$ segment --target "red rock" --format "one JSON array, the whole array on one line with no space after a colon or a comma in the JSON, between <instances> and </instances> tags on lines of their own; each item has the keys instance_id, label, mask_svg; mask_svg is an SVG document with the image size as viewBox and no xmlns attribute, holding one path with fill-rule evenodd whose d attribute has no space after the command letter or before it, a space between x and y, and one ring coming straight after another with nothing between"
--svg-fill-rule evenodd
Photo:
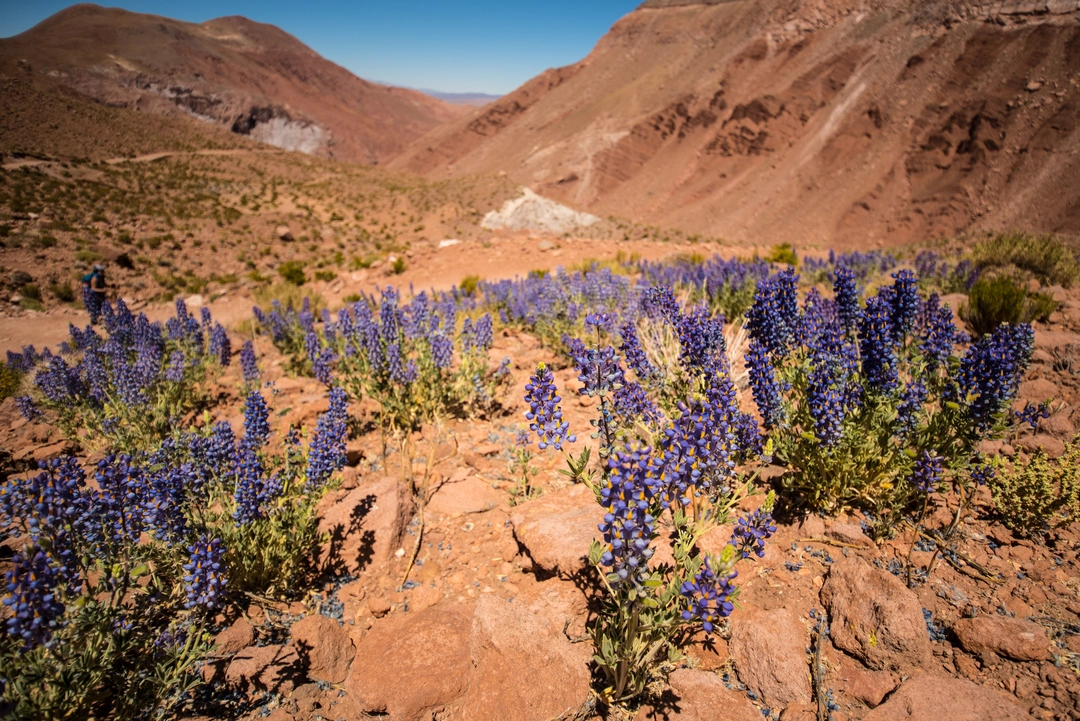
<instances>
[{"instance_id":1,"label":"red rock","mask_svg":"<svg viewBox=\"0 0 1080 721\"><path fill-rule=\"evenodd\" d=\"M527 721L552 718L581 706L590 696L590 663L592 648L590 643L572 644L563 632L564 619L574 616L573 600L566 598L560 589L552 588L531 603L509 602L491 594L483 595L477 603L473 619L470 647L472 666L467 693L462 701L463 718Z\"/></svg>"},{"instance_id":2,"label":"red rock","mask_svg":"<svg viewBox=\"0 0 1080 721\"><path fill-rule=\"evenodd\" d=\"M274 645L259 647L250 647L242 650L234 656L226 671L226 681L229 685L249 693L258 692L274 692L287 693L294 688L299 669L300 659L292 646Z\"/></svg>"},{"instance_id":3,"label":"red rock","mask_svg":"<svg viewBox=\"0 0 1080 721\"><path fill-rule=\"evenodd\" d=\"M695 661L694 667L707 671L713 671L723 666L730 657L727 641L715 634L707 636L703 631L699 631L682 650L687 657Z\"/></svg>"},{"instance_id":4,"label":"red rock","mask_svg":"<svg viewBox=\"0 0 1080 721\"><path fill-rule=\"evenodd\" d=\"M1030 721L1030 716L1002 692L964 680L921 673L904 683L886 702L863 717L863 721Z\"/></svg>"},{"instance_id":5,"label":"red rock","mask_svg":"<svg viewBox=\"0 0 1080 721\"><path fill-rule=\"evenodd\" d=\"M861 666L858 662L842 656L836 675L837 687L844 695L861 701L871 708L876 707L892 691L896 688L897 680L891 673L884 671L871 671Z\"/></svg>"},{"instance_id":6,"label":"red rock","mask_svg":"<svg viewBox=\"0 0 1080 721\"><path fill-rule=\"evenodd\" d=\"M330 540L320 550L320 563L323 567L346 573L356 574L370 566L376 568L390 561L394 553L400 546L413 511L412 498L405 486L396 479L383 478L372 482L366 482L337 500L328 497L325 507L320 508L319 532L330 534Z\"/></svg>"},{"instance_id":7,"label":"red rock","mask_svg":"<svg viewBox=\"0 0 1080 721\"><path fill-rule=\"evenodd\" d=\"M678 710L677 718L681 721L715 721L719 719L726 721L761 721L762 715L744 694L727 688L720 677L714 673L695 669L678 669L669 676L669 684L673 693L677 698L676 706Z\"/></svg>"},{"instance_id":8,"label":"red rock","mask_svg":"<svg viewBox=\"0 0 1080 721\"><path fill-rule=\"evenodd\" d=\"M806 656L807 630L797 614L786 609L777 609L766 613L760 613L752 616L736 614L731 617L731 636L728 647L741 681L749 688L759 694L768 706L781 708L794 703L808 703L813 698Z\"/></svg>"},{"instance_id":9,"label":"red rock","mask_svg":"<svg viewBox=\"0 0 1080 721\"><path fill-rule=\"evenodd\" d=\"M1018 618L999 616L981 616L974 618L963 618L956 621L952 626L962 648L972 654L979 655L990 652L1019 661L1049 660L1050 656L1049 641L1043 628L1035 623Z\"/></svg>"},{"instance_id":10,"label":"red rock","mask_svg":"<svg viewBox=\"0 0 1080 721\"><path fill-rule=\"evenodd\" d=\"M241 617L228 628L219 633L215 638L215 648L214 653L218 655L232 655L255 643L255 632L251 625L245 618Z\"/></svg>"},{"instance_id":11,"label":"red rock","mask_svg":"<svg viewBox=\"0 0 1080 721\"><path fill-rule=\"evenodd\" d=\"M376 624L357 644L356 655L361 661L354 663L345 682L345 691L365 712L386 713L395 721L416 721L429 718L457 700L465 692L472 667L470 659L470 638L472 630L472 606L468 604L440 603L420 613L396 614Z\"/></svg>"},{"instance_id":12,"label":"red rock","mask_svg":"<svg viewBox=\"0 0 1080 721\"><path fill-rule=\"evenodd\" d=\"M441 587L424 584L413 589L409 596L409 608L410 612L420 612L432 606L444 598L444 592Z\"/></svg>"},{"instance_id":13,"label":"red rock","mask_svg":"<svg viewBox=\"0 0 1080 721\"><path fill-rule=\"evenodd\" d=\"M821 594L822 601L829 613L832 640L835 646L855 656L874 669L904 670L922 666L930 661L930 642L919 599L900 579L885 571L871 566L858 557L840 560L832 566Z\"/></svg>"},{"instance_id":14,"label":"red rock","mask_svg":"<svg viewBox=\"0 0 1080 721\"><path fill-rule=\"evenodd\" d=\"M1036 435L1030 436L1025 435L1018 439L1017 443L1022 449L1028 453L1032 453L1038 449L1042 449L1049 458L1057 458L1063 454L1065 449L1064 443L1059 439L1053 436L1041 433Z\"/></svg>"},{"instance_id":15,"label":"red rock","mask_svg":"<svg viewBox=\"0 0 1080 721\"><path fill-rule=\"evenodd\" d=\"M597 526L602 518L603 512L591 491L583 485L573 485L544 495L514 508L510 518L516 538L527 550L534 563L544 571L571 574L581 570L586 566L591 541L600 536Z\"/></svg>"},{"instance_id":16,"label":"red rock","mask_svg":"<svg viewBox=\"0 0 1080 721\"><path fill-rule=\"evenodd\" d=\"M315 614L305 617L291 627L292 643L306 666L308 677L317 681L340 683L346 678L349 667L355 655L355 650L346 630L337 621L322 615Z\"/></svg>"},{"instance_id":17,"label":"red rock","mask_svg":"<svg viewBox=\"0 0 1080 721\"><path fill-rule=\"evenodd\" d=\"M859 526L852 524L837 523L829 525L825 533L826 537L844 543L869 547L873 546L873 542L863 531Z\"/></svg>"},{"instance_id":18,"label":"red rock","mask_svg":"<svg viewBox=\"0 0 1080 721\"><path fill-rule=\"evenodd\" d=\"M505 499L504 495L495 489L488 483L477 477L471 477L459 482L445 483L440 486L425 508L431 515L453 517L482 512L501 504Z\"/></svg>"}]
</instances>

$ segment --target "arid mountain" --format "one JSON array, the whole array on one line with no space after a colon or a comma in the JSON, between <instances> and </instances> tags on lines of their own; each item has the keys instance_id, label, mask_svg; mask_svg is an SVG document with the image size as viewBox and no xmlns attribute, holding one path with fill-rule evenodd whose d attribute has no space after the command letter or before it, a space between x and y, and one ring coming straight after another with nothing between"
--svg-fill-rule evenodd
<instances>
[{"instance_id":1,"label":"arid mountain","mask_svg":"<svg viewBox=\"0 0 1080 721\"><path fill-rule=\"evenodd\" d=\"M536 191L600 214L611 213L748 242L857 247L895 244L985 228L1013 228L1066 232L1080 232L1080 17L1077 0L966 2L962 0L651 0L618 22L581 63L544 73L498 101L422 137L391 165L435 177L504 170Z\"/></svg>"},{"instance_id":2,"label":"arid mountain","mask_svg":"<svg viewBox=\"0 0 1080 721\"><path fill-rule=\"evenodd\" d=\"M276 146L344 160L371 163L382 162L418 136L466 111L420 92L370 83L330 62L278 28L239 17L225 17L198 24L84 4L62 10L21 35L0 41L0 63L9 68L17 64L33 73L51 76L101 103L165 115L185 114L223 125L236 132Z\"/></svg>"}]
</instances>

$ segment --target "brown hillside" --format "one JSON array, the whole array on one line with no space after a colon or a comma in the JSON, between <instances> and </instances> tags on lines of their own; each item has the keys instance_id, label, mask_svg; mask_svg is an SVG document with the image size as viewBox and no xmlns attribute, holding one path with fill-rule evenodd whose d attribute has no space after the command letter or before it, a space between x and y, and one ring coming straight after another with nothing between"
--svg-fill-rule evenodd
<instances>
[{"instance_id":1,"label":"brown hillside","mask_svg":"<svg viewBox=\"0 0 1080 721\"><path fill-rule=\"evenodd\" d=\"M903 0L652 0L619 21L580 64L544 73L501 100L426 135L392 163L396 167L436 176L503 170L539 192L602 214L616 214L744 241L834 245L895 244L974 229L1015 227L1060 232L1080 232L1080 163L1077 128L1080 27L1076 1L967 3L958 0L914 3Z\"/></svg>"},{"instance_id":2,"label":"brown hillside","mask_svg":"<svg viewBox=\"0 0 1080 721\"><path fill-rule=\"evenodd\" d=\"M367 82L325 59L280 29L239 17L225 17L197 24L83 4L61 11L21 35L0 41L0 56L7 65L23 60L33 74L51 76L102 103L166 115L190 115L226 126L233 131L276 146L344 160L379 163L437 125L460 115L463 110L421 93Z\"/></svg>"}]
</instances>

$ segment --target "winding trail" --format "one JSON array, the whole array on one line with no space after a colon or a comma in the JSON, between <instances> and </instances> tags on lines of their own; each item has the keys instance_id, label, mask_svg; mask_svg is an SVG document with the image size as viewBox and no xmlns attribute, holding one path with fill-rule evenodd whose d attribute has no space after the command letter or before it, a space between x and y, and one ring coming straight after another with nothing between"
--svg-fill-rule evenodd
<instances>
[{"instance_id":1,"label":"winding trail","mask_svg":"<svg viewBox=\"0 0 1080 721\"><path fill-rule=\"evenodd\" d=\"M103 162L110 165L116 165L128 162L143 163L152 162L175 156L228 156L252 153L282 154L287 151L273 149L239 148L235 149L205 149L193 151L163 151L144 154L133 157L122 157L107 159ZM39 167L57 165L62 161L28 158L23 158L2 164L1 168L7 171L27 167Z\"/></svg>"}]
</instances>

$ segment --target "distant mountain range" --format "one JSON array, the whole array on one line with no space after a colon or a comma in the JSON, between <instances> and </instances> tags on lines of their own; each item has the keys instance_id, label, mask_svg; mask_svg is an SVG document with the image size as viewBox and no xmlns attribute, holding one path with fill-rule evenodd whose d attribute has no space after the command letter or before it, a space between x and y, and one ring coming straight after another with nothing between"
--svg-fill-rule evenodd
<instances>
[{"instance_id":1,"label":"distant mountain range","mask_svg":"<svg viewBox=\"0 0 1080 721\"><path fill-rule=\"evenodd\" d=\"M451 93L428 89L420 89L418 91L454 105L464 105L477 107L481 107L502 97L503 96L480 93Z\"/></svg>"},{"instance_id":2,"label":"distant mountain range","mask_svg":"<svg viewBox=\"0 0 1080 721\"><path fill-rule=\"evenodd\" d=\"M276 27L239 17L224 17L197 24L82 3L59 12L20 35L0 41L0 64L53 78L103 104L163 115L188 115L228 127L233 131L279 147L362 163L381 163L402 150L410 141L469 110L417 91L370 83L322 57L290 35Z\"/></svg>"}]
</instances>

